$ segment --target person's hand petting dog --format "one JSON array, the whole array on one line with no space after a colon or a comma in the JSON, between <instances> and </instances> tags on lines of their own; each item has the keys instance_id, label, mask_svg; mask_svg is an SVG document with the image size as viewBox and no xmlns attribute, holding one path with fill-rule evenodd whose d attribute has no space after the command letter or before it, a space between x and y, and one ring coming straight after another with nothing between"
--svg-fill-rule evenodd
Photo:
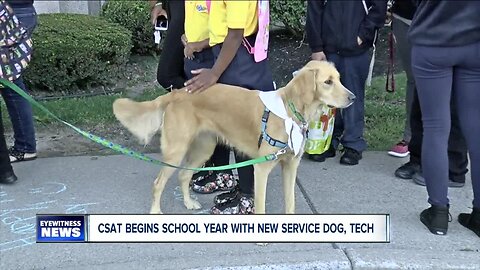
<instances>
[{"instance_id":1,"label":"person's hand petting dog","mask_svg":"<svg viewBox=\"0 0 480 270\"><path fill-rule=\"evenodd\" d=\"M195 75L194 77L185 83L185 85L187 88L187 92L192 93L200 92L206 89L215 84L218 80L220 76L216 74L215 73L212 69L204 69L206 68L202 69L192 70L192 74Z\"/></svg>"},{"instance_id":2,"label":"person's hand petting dog","mask_svg":"<svg viewBox=\"0 0 480 270\"><path fill-rule=\"evenodd\" d=\"M185 83L187 93L195 93L200 92L206 89L215 84L228 66L232 61L242 43L243 37L244 29L231 29L229 28L228 32L219 55L219 56L212 69L204 69L192 70L192 74L196 76L189 80ZM201 42L201 46L205 46L204 42L208 43L209 39Z\"/></svg>"}]
</instances>

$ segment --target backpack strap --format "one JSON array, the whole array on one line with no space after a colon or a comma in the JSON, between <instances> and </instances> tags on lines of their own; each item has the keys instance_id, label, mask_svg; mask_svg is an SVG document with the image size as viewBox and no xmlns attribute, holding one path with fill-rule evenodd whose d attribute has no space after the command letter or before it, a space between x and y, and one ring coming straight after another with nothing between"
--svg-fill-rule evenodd
<instances>
[{"instance_id":1,"label":"backpack strap","mask_svg":"<svg viewBox=\"0 0 480 270\"><path fill-rule=\"evenodd\" d=\"M211 4L211 0L206 0L207 12L210 13Z\"/></svg>"}]
</instances>

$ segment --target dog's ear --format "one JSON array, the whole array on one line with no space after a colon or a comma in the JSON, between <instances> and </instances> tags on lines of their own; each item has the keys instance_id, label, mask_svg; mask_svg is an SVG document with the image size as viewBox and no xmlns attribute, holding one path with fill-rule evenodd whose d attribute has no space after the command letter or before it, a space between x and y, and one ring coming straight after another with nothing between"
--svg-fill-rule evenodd
<instances>
[{"instance_id":1,"label":"dog's ear","mask_svg":"<svg viewBox=\"0 0 480 270\"><path fill-rule=\"evenodd\" d=\"M298 72L291 85L294 95L299 98L303 100L303 104L308 104L312 102L315 98L318 86L317 83L317 79L318 69L306 66Z\"/></svg>"}]
</instances>

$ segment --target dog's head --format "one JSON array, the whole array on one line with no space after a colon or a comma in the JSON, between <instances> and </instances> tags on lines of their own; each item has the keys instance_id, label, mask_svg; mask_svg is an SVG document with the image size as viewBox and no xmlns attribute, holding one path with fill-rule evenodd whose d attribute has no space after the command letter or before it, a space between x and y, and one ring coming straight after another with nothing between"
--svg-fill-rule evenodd
<instances>
[{"instance_id":1,"label":"dog's head","mask_svg":"<svg viewBox=\"0 0 480 270\"><path fill-rule=\"evenodd\" d=\"M325 61L310 61L299 71L294 79L289 84L295 89L296 95L301 95L303 100L310 103L315 102L319 102L330 107L341 108L345 108L351 105L355 99L355 95L342 85L339 73L332 63Z\"/></svg>"}]
</instances>

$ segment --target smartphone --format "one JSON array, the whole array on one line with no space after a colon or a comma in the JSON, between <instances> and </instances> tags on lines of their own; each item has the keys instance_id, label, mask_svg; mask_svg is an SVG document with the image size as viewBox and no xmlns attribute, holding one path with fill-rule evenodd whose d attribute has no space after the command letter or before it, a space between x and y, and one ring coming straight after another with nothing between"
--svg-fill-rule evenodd
<instances>
[{"instance_id":1,"label":"smartphone","mask_svg":"<svg viewBox=\"0 0 480 270\"><path fill-rule=\"evenodd\" d=\"M167 18L163 15L161 15L157 17L155 25L155 30L159 30L164 31L168 29L168 22Z\"/></svg>"}]
</instances>

